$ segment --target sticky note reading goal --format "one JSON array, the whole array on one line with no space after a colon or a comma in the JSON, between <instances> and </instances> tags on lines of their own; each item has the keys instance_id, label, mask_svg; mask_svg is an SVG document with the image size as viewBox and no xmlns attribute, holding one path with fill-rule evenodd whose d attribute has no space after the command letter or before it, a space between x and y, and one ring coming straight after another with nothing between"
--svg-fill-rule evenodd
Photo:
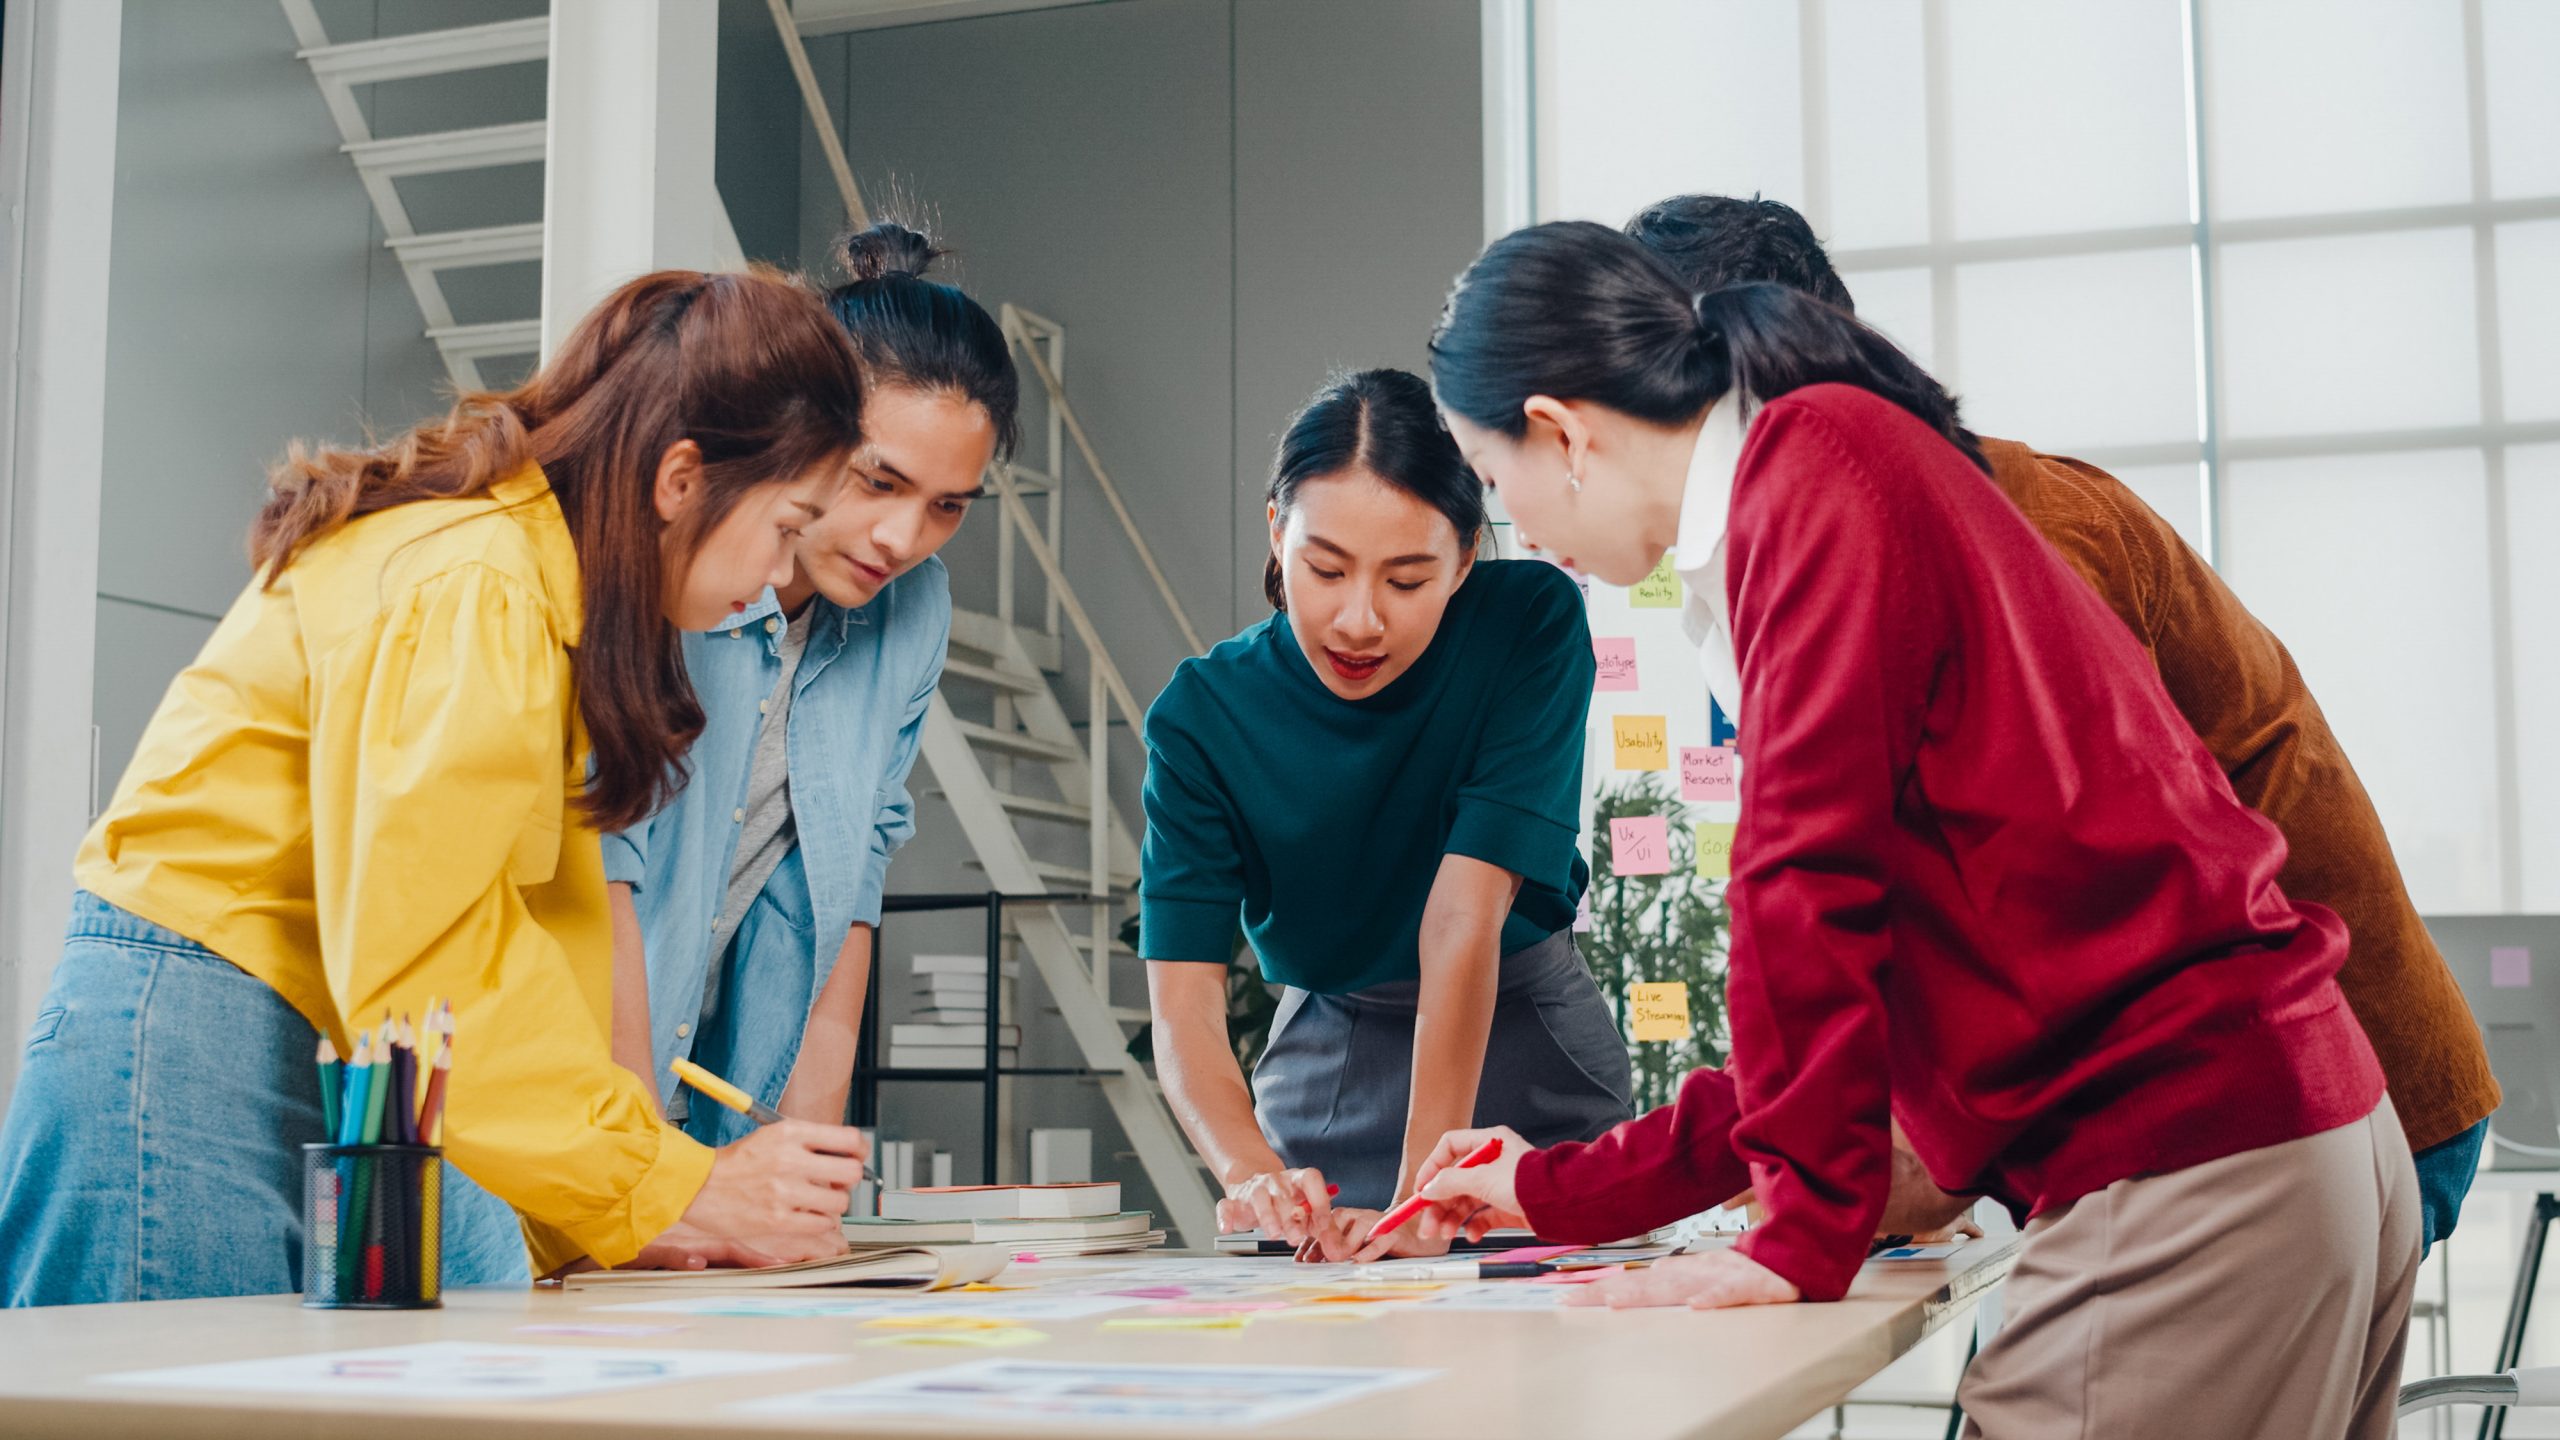
<instances>
[{"instance_id":1,"label":"sticky note reading goal","mask_svg":"<svg viewBox=\"0 0 2560 1440\"><path fill-rule=\"evenodd\" d=\"M1619 715L1613 717L1615 770L1667 770L1670 764L1667 740L1667 717L1660 715Z\"/></svg>"},{"instance_id":2,"label":"sticky note reading goal","mask_svg":"<svg viewBox=\"0 0 2560 1440\"><path fill-rule=\"evenodd\" d=\"M1638 673L1634 639L1630 637L1594 638L1596 670L1595 690L1601 692L1630 692L1638 689Z\"/></svg>"},{"instance_id":3,"label":"sticky note reading goal","mask_svg":"<svg viewBox=\"0 0 2560 1440\"><path fill-rule=\"evenodd\" d=\"M1681 1041L1691 1035L1688 988L1684 983L1665 983L1639 983L1631 985L1629 1012L1633 1039L1639 1042Z\"/></svg>"},{"instance_id":4,"label":"sticky note reading goal","mask_svg":"<svg viewBox=\"0 0 2560 1440\"><path fill-rule=\"evenodd\" d=\"M1697 873L1704 878L1724 880L1731 878L1731 861L1736 825L1729 823L1702 823L1696 826Z\"/></svg>"},{"instance_id":5,"label":"sticky note reading goal","mask_svg":"<svg viewBox=\"0 0 2560 1440\"><path fill-rule=\"evenodd\" d=\"M1612 867L1615 874L1623 876L1668 874L1669 854L1666 819L1657 815L1611 819Z\"/></svg>"},{"instance_id":6,"label":"sticky note reading goal","mask_svg":"<svg viewBox=\"0 0 2560 1440\"><path fill-rule=\"evenodd\" d=\"M1630 590L1630 608L1680 608L1683 596L1682 582L1672 569L1670 556L1666 554L1648 575Z\"/></svg>"},{"instance_id":7,"label":"sticky note reading goal","mask_svg":"<svg viewBox=\"0 0 2560 1440\"><path fill-rule=\"evenodd\" d=\"M1738 782L1734 764L1735 750L1720 746L1681 748L1682 798L1686 800L1719 801L1738 801Z\"/></svg>"}]
</instances>

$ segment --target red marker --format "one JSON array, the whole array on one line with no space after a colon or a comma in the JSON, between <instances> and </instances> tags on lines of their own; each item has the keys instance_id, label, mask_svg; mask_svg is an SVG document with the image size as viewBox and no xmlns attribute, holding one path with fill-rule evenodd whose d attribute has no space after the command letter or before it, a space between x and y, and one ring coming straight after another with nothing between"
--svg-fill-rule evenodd
<instances>
[{"instance_id":1,"label":"red marker","mask_svg":"<svg viewBox=\"0 0 2560 1440\"><path fill-rule=\"evenodd\" d=\"M1382 1216L1362 1243L1363 1248L1399 1228L1433 1202L1418 1192ZM1453 1168L1474 1168L1499 1158L1503 1150L1503 1142L1497 1137L1491 1137L1471 1153L1459 1160Z\"/></svg>"}]
</instances>

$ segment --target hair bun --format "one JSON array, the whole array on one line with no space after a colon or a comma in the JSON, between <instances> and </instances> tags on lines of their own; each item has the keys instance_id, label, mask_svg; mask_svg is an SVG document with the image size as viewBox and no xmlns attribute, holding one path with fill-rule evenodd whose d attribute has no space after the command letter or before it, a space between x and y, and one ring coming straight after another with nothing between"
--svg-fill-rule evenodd
<instances>
[{"instance_id":1,"label":"hair bun","mask_svg":"<svg viewBox=\"0 0 2560 1440\"><path fill-rule=\"evenodd\" d=\"M936 260L949 252L925 234L896 220L883 220L845 237L840 246L840 259L853 283L877 280L891 276L922 277Z\"/></svg>"}]
</instances>

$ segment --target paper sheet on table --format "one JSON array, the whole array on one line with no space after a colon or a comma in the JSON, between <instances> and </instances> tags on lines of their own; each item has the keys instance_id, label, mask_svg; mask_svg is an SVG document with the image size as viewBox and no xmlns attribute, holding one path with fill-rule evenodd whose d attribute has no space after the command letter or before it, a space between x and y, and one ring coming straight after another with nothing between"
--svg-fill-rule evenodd
<instances>
[{"instance_id":1,"label":"paper sheet on table","mask_svg":"<svg viewBox=\"0 0 2560 1440\"><path fill-rule=\"evenodd\" d=\"M996 1295L931 1298L912 1296L849 1297L808 1292L701 1295L599 1307L604 1310L754 1318L840 1318L873 1319L944 1316L1006 1321L1052 1321L1076 1319L1145 1305L1144 1299L1092 1294L1062 1294L1028 1291Z\"/></svg>"},{"instance_id":2,"label":"paper sheet on table","mask_svg":"<svg viewBox=\"0 0 2560 1440\"><path fill-rule=\"evenodd\" d=\"M1055 1422L1088 1424L1179 1423L1196 1429L1253 1426L1320 1410L1434 1378L1438 1370L1240 1365L1105 1365L990 1360L883 1377L829 1389L747 1402L731 1407L760 1414L834 1417L902 1414L991 1423Z\"/></svg>"},{"instance_id":3,"label":"paper sheet on table","mask_svg":"<svg viewBox=\"0 0 2560 1440\"><path fill-rule=\"evenodd\" d=\"M774 1354L692 1349L641 1349L497 1344L447 1341L359 1350L345 1350L103 1375L98 1383L134 1386L472 1402L552 1399L715 1377L771 1372L824 1363L842 1357L817 1354Z\"/></svg>"}]
</instances>

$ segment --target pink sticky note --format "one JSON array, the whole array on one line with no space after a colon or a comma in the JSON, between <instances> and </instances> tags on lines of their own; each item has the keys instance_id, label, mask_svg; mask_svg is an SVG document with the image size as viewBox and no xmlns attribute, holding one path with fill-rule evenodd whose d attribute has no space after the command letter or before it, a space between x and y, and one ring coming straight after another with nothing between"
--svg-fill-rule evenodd
<instances>
[{"instance_id":1,"label":"pink sticky note","mask_svg":"<svg viewBox=\"0 0 2560 1440\"><path fill-rule=\"evenodd\" d=\"M1734 764L1735 752L1731 747L1712 746L1708 747L1682 747L1679 752L1682 783L1682 796L1684 800L1729 801L1738 800L1738 783Z\"/></svg>"},{"instance_id":2,"label":"pink sticky note","mask_svg":"<svg viewBox=\"0 0 2560 1440\"><path fill-rule=\"evenodd\" d=\"M1573 1285L1593 1283L1611 1274L1621 1272L1624 1267L1607 1267L1579 1270L1555 1271L1532 1277L1525 1283L1538 1284Z\"/></svg>"},{"instance_id":3,"label":"pink sticky note","mask_svg":"<svg viewBox=\"0 0 2560 1440\"><path fill-rule=\"evenodd\" d=\"M1191 1292L1185 1287L1178 1285L1164 1285L1124 1289L1107 1293L1122 1297L1169 1301L1179 1301L1187 1298Z\"/></svg>"},{"instance_id":4,"label":"pink sticky note","mask_svg":"<svg viewBox=\"0 0 2560 1440\"><path fill-rule=\"evenodd\" d=\"M2496 947L2490 951L2492 988L2531 988L2531 951L2525 947Z\"/></svg>"},{"instance_id":5,"label":"pink sticky note","mask_svg":"<svg viewBox=\"0 0 2560 1440\"><path fill-rule=\"evenodd\" d=\"M1591 931L1593 922L1588 891L1579 899L1577 915L1572 929L1579 934Z\"/></svg>"},{"instance_id":6,"label":"pink sticky note","mask_svg":"<svg viewBox=\"0 0 2560 1440\"><path fill-rule=\"evenodd\" d=\"M1594 638L1593 644L1597 669L1595 690L1602 692L1633 692L1639 687L1634 638L1630 637Z\"/></svg>"},{"instance_id":7,"label":"pink sticky note","mask_svg":"<svg viewBox=\"0 0 2560 1440\"><path fill-rule=\"evenodd\" d=\"M1621 876L1664 874L1670 869L1665 818L1657 815L1614 819L1610 822L1614 872Z\"/></svg>"}]
</instances>

